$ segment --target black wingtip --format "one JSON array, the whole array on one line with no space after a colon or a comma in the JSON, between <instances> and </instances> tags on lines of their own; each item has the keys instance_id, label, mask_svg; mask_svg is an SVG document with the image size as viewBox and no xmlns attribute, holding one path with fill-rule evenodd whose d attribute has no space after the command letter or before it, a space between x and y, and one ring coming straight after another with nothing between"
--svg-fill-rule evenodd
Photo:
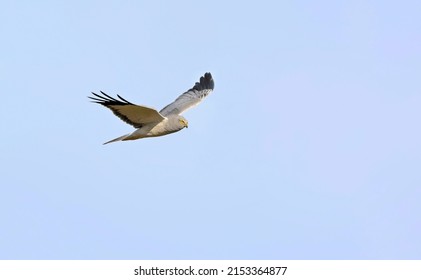
<instances>
[{"instance_id":1,"label":"black wingtip","mask_svg":"<svg viewBox=\"0 0 421 280\"><path fill-rule=\"evenodd\" d=\"M210 72L206 72L201 78L200 76L200 81L196 83L193 89L198 90L204 90L208 89L213 90L214 88L214 81L212 76Z\"/></svg>"},{"instance_id":2,"label":"black wingtip","mask_svg":"<svg viewBox=\"0 0 421 280\"><path fill-rule=\"evenodd\" d=\"M103 95L101 95L93 92L91 92L93 96L89 96L87 97L92 100L90 101L96 103L106 106L113 105L134 105L134 104L121 97L120 95L116 95L121 99L119 100L109 95L102 91L99 92Z\"/></svg>"}]
</instances>

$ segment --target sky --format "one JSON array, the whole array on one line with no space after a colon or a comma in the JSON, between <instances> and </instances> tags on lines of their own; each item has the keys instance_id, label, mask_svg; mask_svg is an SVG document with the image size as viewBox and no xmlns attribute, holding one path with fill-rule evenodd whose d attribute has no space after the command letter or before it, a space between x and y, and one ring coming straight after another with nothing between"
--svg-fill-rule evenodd
<instances>
[{"instance_id":1,"label":"sky","mask_svg":"<svg viewBox=\"0 0 421 280\"><path fill-rule=\"evenodd\" d=\"M0 92L2 96L0 162L0 259L421 259L421 82L421 5L419 1L185 1L5 1L0 2ZM161 109L193 85L206 72L211 72L215 81L215 91L195 108L183 113L189 121L189 128L167 136L101 145L107 141L135 130L103 107L89 101L87 95L101 90L113 96L117 94L134 103Z\"/></svg>"}]
</instances>

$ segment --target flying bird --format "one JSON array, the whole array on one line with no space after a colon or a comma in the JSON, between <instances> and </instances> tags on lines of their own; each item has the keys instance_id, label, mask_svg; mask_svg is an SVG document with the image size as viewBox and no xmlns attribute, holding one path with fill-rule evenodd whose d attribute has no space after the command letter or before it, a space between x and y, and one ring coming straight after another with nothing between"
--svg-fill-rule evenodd
<instances>
[{"instance_id":1,"label":"flying bird","mask_svg":"<svg viewBox=\"0 0 421 280\"><path fill-rule=\"evenodd\" d=\"M214 90L214 82L211 73L205 73L193 87L181 95L173 102L169 104L158 112L156 109L149 107L133 104L117 94L118 99L112 97L101 91L101 95L92 92L93 96L89 96L92 101L108 108L120 119L136 128L134 132L124 135L109 141L104 144L120 141L134 140L149 137L156 137L161 136L179 131L188 126L188 122L181 114L187 110L197 105Z\"/></svg>"}]
</instances>

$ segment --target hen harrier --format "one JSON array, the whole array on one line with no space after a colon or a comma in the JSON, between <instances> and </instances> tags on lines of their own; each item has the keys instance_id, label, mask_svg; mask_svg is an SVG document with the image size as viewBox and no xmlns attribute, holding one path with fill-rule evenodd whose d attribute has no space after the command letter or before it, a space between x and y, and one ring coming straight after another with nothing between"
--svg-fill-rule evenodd
<instances>
[{"instance_id":1,"label":"hen harrier","mask_svg":"<svg viewBox=\"0 0 421 280\"><path fill-rule=\"evenodd\" d=\"M214 90L214 81L210 73L205 73L193 87L181 95L174 101L159 111L149 107L134 104L117 95L120 100L112 97L101 91L101 95L92 92L94 96L88 96L94 102L102 105L110 109L117 116L122 120L136 128L134 132L124 135L109 141L103 144L119 141L134 140L147 137L156 137L176 132L188 126L188 122L181 114L185 111L197 105L208 95Z\"/></svg>"}]
</instances>

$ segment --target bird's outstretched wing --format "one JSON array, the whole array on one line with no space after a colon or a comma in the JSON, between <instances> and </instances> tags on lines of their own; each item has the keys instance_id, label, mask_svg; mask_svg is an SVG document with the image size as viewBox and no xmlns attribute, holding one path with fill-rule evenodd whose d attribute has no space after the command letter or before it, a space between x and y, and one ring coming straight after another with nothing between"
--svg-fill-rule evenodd
<instances>
[{"instance_id":1,"label":"bird's outstretched wing","mask_svg":"<svg viewBox=\"0 0 421 280\"><path fill-rule=\"evenodd\" d=\"M146 124L151 123L156 123L160 122L165 119L158 111L152 108L137 105L130 102L118 95L117 96L120 100L114 98L101 91L101 95L91 92L96 97L90 96L88 97L93 100L93 102L100 104L110 109L117 116L122 120L136 128L139 128Z\"/></svg>"},{"instance_id":2,"label":"bird's outstretched wing","mask_svg":"<svg viewBox=\"0 0 421 280\"><path fill-rule=\"evenodd\" d=\"M186 92L179 96L176 100L165 107L159 112L161 115L166 116L173 114L180 114L192 107L196 106L198 104L208 95L213 91L214 87L214 81L212 77L211 73L205 73L200 79L200 81L196 83L193 87Z\"/></svg>"}]
</instances>

